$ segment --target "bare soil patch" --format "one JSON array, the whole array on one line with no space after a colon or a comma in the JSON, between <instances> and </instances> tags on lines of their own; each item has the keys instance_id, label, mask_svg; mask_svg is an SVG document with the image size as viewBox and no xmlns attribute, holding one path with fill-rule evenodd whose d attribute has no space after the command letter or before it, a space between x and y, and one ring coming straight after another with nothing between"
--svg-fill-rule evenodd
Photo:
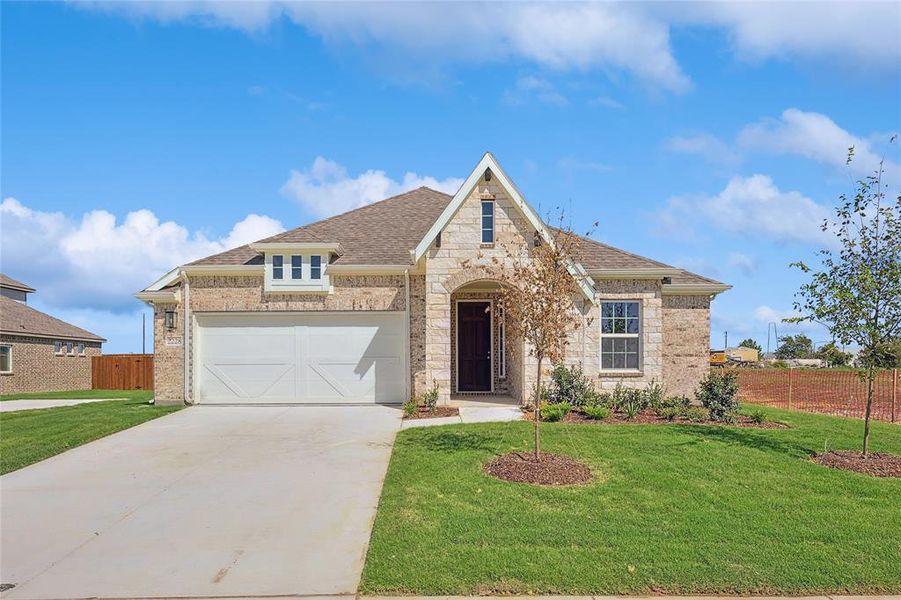
<instances>
[{"instance_id":1,"label":"bare soil patch","mask_svg":"<svg viewBox=\"0 0 901 600\"><path fill-rule=\"evenodd\" d=\"M488 462L483 469L485 473L494 477L508 481L548 486L559 486L584 484L590 482L592 478L590 469L585 465L565 455L550 453L540 453L540 460L536 460L534 452L514 452L499 456Z\"/></svg>"},{"instance_id":2,"label":"bare soil patch","mask_svg":"<svg viewBox=\"0 0 901 600\"><path fill-rule=\"evenodd\" d=\"M457 407L441 406L437 406L431 410L425 407L417 407L417 411L411 416L404 415L403 419L422 419L446 417L457 416L459 415L459 410Z\"/></svg>"},{"instance_id":3,"label":"bare soil patch","mask_svg":"<svg viewBox=\"0 0 901 600\"><path fill-rule=\"evenodd\" d=\"M862 473L877 477L901 477L901 456L883 453L869 453L865 458L862 453L850 451L832 451L814 455L811 459L817 463L832 468Z\"/></svg>"}]
</instances>

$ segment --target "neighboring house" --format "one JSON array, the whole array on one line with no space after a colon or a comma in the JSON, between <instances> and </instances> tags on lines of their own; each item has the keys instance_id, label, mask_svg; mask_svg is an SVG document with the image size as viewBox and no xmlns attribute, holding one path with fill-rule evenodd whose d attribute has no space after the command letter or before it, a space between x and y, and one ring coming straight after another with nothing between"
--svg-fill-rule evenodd
<instances>
[{"instance_id":1,"label":"neighboring house","mask_svg":"<svg viewBox=\"0 0 901 600\"><path fill-rule=\"evenodd\" d=\"M710 364L716 366L721 366L729 363L733 364L738 363L757 363L760 359L758 350L742 346L729 348L723 350L710 350Z\"/></svg>"},{"instance_id":2,"label":"neighboring house","mask_svg":"<svg viewBox=\"0 0 901 600\"><path fill-rule=\"evenodd\" d=\"M92 333L27 306L27 294L34 293L34 289L0 273L0 394L91 389L91 356L101 355L101 343L107 340Z\"/></svg>"},{"instance_id":3,"label":"neighboring house","mask_svg":"<svg viewBox=\"0 0 901 600\"><path fill-rule=\"evenodd\" d=\"M537 244L553 243L553 231L542 222L491 155L486 154L453 197L424 187L349 212L180 266L135 296L154 306L155 390L159 402L224 403L399 403L437 384L442 403L452 395L496 394L527 401L535 376L534 361L517 341L507 339L501 320L494 315L498 286L479 265L504 254L503 243L514 243L526 254ZM653 380L665 382L671 394L690 394L708 369L710 301L728 285L585 238L579 238L575 253L574 295L585 325L570 340L566 363L580 363L600 387L643 386Z\"/></svg>"}]
</instances>

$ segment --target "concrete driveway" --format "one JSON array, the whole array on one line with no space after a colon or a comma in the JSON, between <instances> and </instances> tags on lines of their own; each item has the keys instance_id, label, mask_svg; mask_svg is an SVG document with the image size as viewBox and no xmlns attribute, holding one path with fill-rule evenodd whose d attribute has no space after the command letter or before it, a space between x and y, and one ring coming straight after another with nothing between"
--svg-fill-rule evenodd
<instances>
[{"instance_id":1,"label":"concrete driveway","mask_svg":"<svg viewBox=\"0 0 901 600\"><path fill-rule=\"evenodd\" d=\"M17 584L1 598L169 597L351 594L356 591L393 439L400 424L400 411L386 407L193 407L99 440L0 478L2 543L0 582Z\"/></svg>"}]
</instances>

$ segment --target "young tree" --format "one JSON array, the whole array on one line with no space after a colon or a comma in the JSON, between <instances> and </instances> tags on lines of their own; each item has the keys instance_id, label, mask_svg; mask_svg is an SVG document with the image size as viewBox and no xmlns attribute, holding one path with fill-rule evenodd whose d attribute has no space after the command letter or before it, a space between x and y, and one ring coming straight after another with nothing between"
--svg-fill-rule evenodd
<instances>
[{"instance_id":1,"label":"young tree","mask_svg":"<svg viewBox=\"0 0 901 600\"><path fill-rule=\"evenodd\" d=\"M858 182L853 196L842 195L833 221L825 220L821 229L834 233L839 250L820 250L821 265L815 269L802 262L791 263L812 278L796 294L795 308L803 315L789 320L794 321L814 321L824 324L831 332L834 338L844 345L855 344L861 348L862 377L868 382L863 441L863 456L868 454L873 390L878 365L873 358L881 346L895 338L901 333L901 194L893 201L887 200L883 185L883 163L875 173ZM853 159L853 146L849 150L848 163Z\"/></svg>"},{"instance_id":2,"label":"young tree","mask_svg":"<svg viewBox=\"0 0 901 600\"><path fill-rule=\"evenodd\" d=\"M828 365L832 367L845 366L850 362L851 355L843 351L836 346L834 342L830 342L820 347L817 353L817 357L826 361Z\"/></svg>"},{"instance_id":3,"label":"young tree","mask_svg":"<svg viewBox=\"0 0 901 600\"><path fill-rule=\"evenodd\" d=\"M543 241L525 253L522 245L503 244L505 258L492 257L486 269L491 277L502 284L498 304L509 339L524 341L528 349L528 355L537 358L537 368L533 402L534 440L535 461L540 461L540 408L542 385L542 369L546 363L555 364L563 361L570 336L583 325L583 319L575 302L580 274L576 269L572 258L577 236L568 228L562 227L563 220L561 215L560 227L552 229L554 244ZM510 350L515 353L515 344L510 344Z\"/></svg>"},{"instance_id":4,"label":"young tree","mask_svg":"<svg viewBox=\"0 0 901 600\"><path fill-rule=\"evenodd\" d=\"M803 334L792 335L779 338L780 345L776 350L775 355L779 360L807 358L813 354L813 343L811 339Z\"/></svg>"}]
</instances>

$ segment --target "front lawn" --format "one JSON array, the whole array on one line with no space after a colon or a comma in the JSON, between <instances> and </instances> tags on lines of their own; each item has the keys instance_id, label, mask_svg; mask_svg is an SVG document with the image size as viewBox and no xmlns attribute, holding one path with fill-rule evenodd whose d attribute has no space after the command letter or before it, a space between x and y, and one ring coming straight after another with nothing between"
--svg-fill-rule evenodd
<instances>
[{"instance_id":1,"label":"front lawn","mask_svg":"<svg viewBox=\"0 0 901 600\"><path fill-rule=\"evenodd\" d=\"M180 406L155 406L141 400L127 400L90 403L72 406L0 413L0 474L7 473L45 459L75 447L177 410Z\"/></svg>"},{"instance_id":2,"label":"front lawn","mask_svg":"<svg viewBox=\"0 0 901 600\"><path fill-rule=\"evenodd\" d=\"M126 398L136 400L148 401L154 397L153 390L82 390L51 392L24 393L0 395L0 401L28 399L79 399Z\"/></svg>"},{"instance_id":3,"label":"front lawn","mask_svg":"<svg viewBox=\"0 0 901 600\"><path fill-rule=\"evenodd\" d=\"M808 461L810 453L828 448L860 449L862 421L769 409L767 416L789 423L791 429L759 429L690 425L605 425L543 424L543 451L566 453L592 466L596 481L584 487L542 488L496 480L483 474L482 464L497 454L530 448L531 423L459 425L404 430L398 435L382 495L361 584L363 593L460 594L523 593L621 594L680 593L776 594L901 592L901 481L830 469ZM872 450L901 453L901 426L873 423Z\"/></svg>"}]
</instances>

